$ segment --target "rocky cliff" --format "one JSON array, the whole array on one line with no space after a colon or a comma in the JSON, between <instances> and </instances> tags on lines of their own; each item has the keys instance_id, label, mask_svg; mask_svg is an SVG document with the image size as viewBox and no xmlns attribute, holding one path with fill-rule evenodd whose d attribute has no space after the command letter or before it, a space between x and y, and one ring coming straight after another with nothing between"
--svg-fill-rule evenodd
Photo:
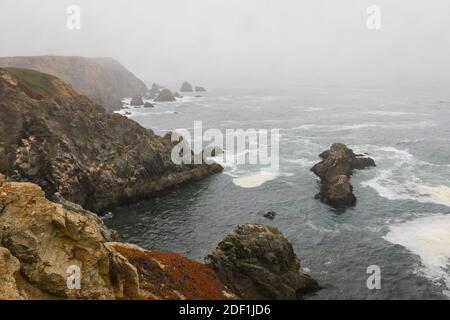
<instances>
[{"instance_id":1,"label":"rocky cliff","mask_svg":"<svg viewBox=\"0 0 450 320\"><path fill-rule=\"evenodd\" d=\"M66 206L54 203L46 199L40 187L34 184L5 181L5 177L0 174L0 300L9 299L226 299L235 298L235 295L224 287L216 274L207 266L199 262L185 258L175 253L148 251L131 244L112 242L111 234L94 214L84 210L75 211Z\"/></svg>"},{"instance_id":2,"label":"rocky cliff","mask_svg":"<svg viewBox=\"0 0 450 320\"><path fill-rule=\"evenodd\" d=\"M175 165L171 160L171 151L173 146L168 139L164 139L133 121L117 114L106 113L103 108L77 92L68 84L56 77L31 70L9 68L0 70L0 171L17 181L29 181L40 185L49 197L57 195L98 213L123 203L147 197L162 190L200 179L223 169L218 165Z\"/></svg>"},{"instance_id":3,"label":"rocky cliff","mask_svg":"<svg viewBox=\"0 0 450 320\"><path fill-rule=\"evenodd\" d=\"M76 90L102 106L108 111L114 111L121 107L121 101L124 97L143 96L147 90L146 85L139 79L118 62L110 58L92 58L60 56L35 56L33 57L10 57L0 58L0 67L12 67L30 69L54 75L71 84Z\"/></svg>"}]
</instances>

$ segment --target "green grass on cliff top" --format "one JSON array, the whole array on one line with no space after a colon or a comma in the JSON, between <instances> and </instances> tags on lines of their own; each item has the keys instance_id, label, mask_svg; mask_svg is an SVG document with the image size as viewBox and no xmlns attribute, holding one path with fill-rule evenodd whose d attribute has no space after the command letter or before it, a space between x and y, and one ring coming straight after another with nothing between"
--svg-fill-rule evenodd
<instances>
[{"instance_id":1,"label":"green grass on cliff top","mask_svg":"<svg viewBox=\"0 0 450 320\"><path fill-rule=\"evenodd\" d=\"M50 96L56 93L56 90L51 81L52 76L34 70L15 68L4 68L8 71L14 76L25 84L30 89L39 94L46 96Z\"/></svg>"}]
</instances>

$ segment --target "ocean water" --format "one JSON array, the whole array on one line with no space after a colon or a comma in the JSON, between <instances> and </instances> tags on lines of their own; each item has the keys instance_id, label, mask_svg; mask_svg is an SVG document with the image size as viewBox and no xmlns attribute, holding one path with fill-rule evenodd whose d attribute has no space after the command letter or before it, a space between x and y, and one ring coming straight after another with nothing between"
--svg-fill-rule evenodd
<instances>
[{"instance_id":1,"label":"ocean water","mask_svg":"<svg viewBox=\"0 0 450 320\"><path fill-rule=\"evenodd\" d=\"M125 241L138 244L146 248L175 251L201 261L231 229L242 223L262 223L277 226L293 245L303 268L324 287L309 299L449 299L450 293L450 95L429 90L406 91L291 87L280 89L210 87L201 97L187 96L174 103L158 103L154 109L133 108L129 117L160 134L179 128L192 129L196 120L203 120L203 129L280 129L280 158L279 171L259 165L237 165L230 161L224 161L225 172L158 197L116 209L106 223L119 232ZM335 210L313 199L319 188L317 179L308 169L319 160L318 154L327 149L333 142L343 142L359 153L367 153L375 159L378 167L354 172L352 182L358 201L354 208ZM378 265L381 271L381 290L367 289L367 266ZM267 220L262 214L274 210L277 214L275 220Z\"/></svg>"}]
</instances>

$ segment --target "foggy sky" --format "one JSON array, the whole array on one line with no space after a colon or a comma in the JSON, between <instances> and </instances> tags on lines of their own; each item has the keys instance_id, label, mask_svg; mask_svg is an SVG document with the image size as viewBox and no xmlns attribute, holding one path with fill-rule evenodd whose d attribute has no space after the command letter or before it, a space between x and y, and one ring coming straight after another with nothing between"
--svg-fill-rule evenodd
<instances>
[{"instance_id":1,"label":"foggy sky","mask_svg":"<svg viewBox=\"0 0 450 320\"><path fill-rule=\"evenodd\" d=\"M185 80L201 85L215 84L282 85L287 84L364 86L450 86L450 1L444 0L200 0L0 0L0 56L55 54L60 55L109 56L118 60L147 83L178 84ZM73 4L81 6L82 29L78 31L66 29L67 7ZM381 7L381 30L367 30L367 7L373 3Z\"/></svg>"}]
</instances>

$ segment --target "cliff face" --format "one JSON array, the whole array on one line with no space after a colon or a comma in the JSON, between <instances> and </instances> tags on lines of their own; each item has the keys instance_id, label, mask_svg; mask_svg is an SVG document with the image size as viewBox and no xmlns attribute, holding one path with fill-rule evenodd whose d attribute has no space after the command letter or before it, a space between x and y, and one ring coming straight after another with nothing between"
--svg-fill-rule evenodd
<instances>
[{"instance_id":1,"label":"cliff face","mask_svg":"<svg viewBox=\"0 0 450 320\"><path fill-rule=\"evenodd\" d=\"M103 224L94 214L84 210L75 211L65 206L51 202L45 198L42 189L34 184L5 181L5 176L0 174L0 300L9 299L226 299L236 297L224 287L215 273L207 266L174 253L148 251L130 244L113 242Z\"/></svg>"},{"instance_id":2,"label":"cliff face","mask_svg":"<svg viewBox=\"0 0 450 320\"><path fill-rule=\"evenodd\" d=\"M202 178L222 170L219 165L175 165L170 159L172 146L169 140L160 137L131 120L117 114L106 113L103 108L75 91L71 86L56 77L29 70L19 69L0 69L0 171L17 181L29 181L40 185L49 196L59 195L92 211L100 212L126 202L133 201L149 196L156 192Z\"/></svg>"},{"instance_id":3,"label":"cliff face","mask_svg":"<svg viewBox=\"0 0 450 320\"><path fill-rule=\"evenodd\" d=\"M121 105L121 100L125 97L140 96L144 95L147 89L145 84L118 62L110 58L91 58L77 57L55 56L36 56L34 57L10 57L0 58L0 67L12 67L30 69L54 75L71 84L76 90L104 107L108 111L118 110Z\"/></svg>"}]
</instances>

